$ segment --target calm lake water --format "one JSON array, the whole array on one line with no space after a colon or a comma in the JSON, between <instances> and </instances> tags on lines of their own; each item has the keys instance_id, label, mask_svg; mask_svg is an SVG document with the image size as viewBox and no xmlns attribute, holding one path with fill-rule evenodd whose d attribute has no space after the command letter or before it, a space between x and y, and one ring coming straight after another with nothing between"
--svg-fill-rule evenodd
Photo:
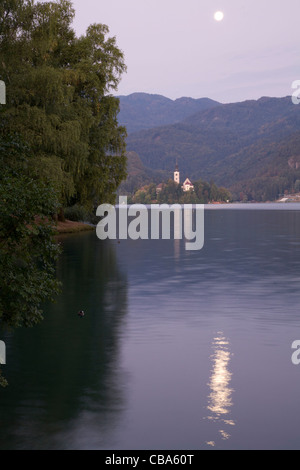
<instances>
[{"instance_id":1,"label":"calm lake water","mask_svg":"<svg viewBox=\"0 0 300 470\"><path fill-rule=\"evenodd\" d=\"M10 384L6 389L0 389L0 449L300 449L300 366L293 365L291 343L300 338L300 205L294 204L240 206L212 206L205 209L205 242L202 251L186 251L184 240L99 241L94 232L62 237L63 253L58 266L58 274L63 283L63 291L56 303L45 306L45 321L34 328L0 335L7 345L7 364L3 369ZM87 313L83 319L76 315L81 308Z\"/></svg>"}]
</instances>

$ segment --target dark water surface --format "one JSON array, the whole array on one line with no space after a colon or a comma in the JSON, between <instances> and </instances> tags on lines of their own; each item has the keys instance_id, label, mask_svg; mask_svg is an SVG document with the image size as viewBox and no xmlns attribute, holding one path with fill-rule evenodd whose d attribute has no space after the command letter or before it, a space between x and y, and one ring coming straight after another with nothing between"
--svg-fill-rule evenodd
<instances>
[{"instance_id":1,"label":"dark water surface","mask_svg":"<svg viewBox=\"0 0 300 470\"><path fill-rule=\"evenodd\" d=\"M186 251L184 240L99 241L93 232L69 236L62 239L64 251L58 266L58 274L63 283L63 291L55 304L46 305L44 322L32 329L0 334L7 344L7 364L3 369L10 385L0 392L0 449L300 449L300 366L293 365L291 343L300 337L300 213L298 204L280 205L245 206L247 210L215 207L205 211L205 244L201 251ZM81 308L87 313L83 319L76 315Z\"/></svg>"}]
</instances>

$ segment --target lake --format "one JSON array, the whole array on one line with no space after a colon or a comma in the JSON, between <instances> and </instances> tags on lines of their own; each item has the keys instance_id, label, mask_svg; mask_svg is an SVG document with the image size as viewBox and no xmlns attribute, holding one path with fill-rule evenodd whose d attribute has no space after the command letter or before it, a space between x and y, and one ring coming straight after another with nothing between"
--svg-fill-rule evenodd
<instances>
[{"instance_id":1,"label":"lake","mask_svg":"<svg viewBox=\"0 0 300 470\"><path fill-rule=\"evenodd\" d=\"M300 204L205 205L204 247L197 251L186 251L184 240L99 240L94 232L90 232L61 237L63 253L57 267L58 276L63 283L63 289L55 304L45 304L45 320L32 329L1 333L0 338L6 342L7 365L3 368L10 387L0 390L0 449L162 449L300 449L300 366L292 363L292 343L300 337ZM78 318L77 311L85 310L85 318Z\"/></svg>"}]
</instances>

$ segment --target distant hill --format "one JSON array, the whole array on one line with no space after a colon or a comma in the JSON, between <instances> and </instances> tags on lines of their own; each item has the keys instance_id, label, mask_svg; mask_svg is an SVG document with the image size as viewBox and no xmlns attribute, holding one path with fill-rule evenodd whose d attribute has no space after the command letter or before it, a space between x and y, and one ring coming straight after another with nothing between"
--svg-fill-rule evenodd
<instances>
[{"instance_id":1,"label":"distant hill","mask_svg":"<svg viewBox=\"0 0 300 470\"><path fill-rule=\"evenodd\" d=\"M171 172L168 172L160 170L155 170L145 167L141 161L137 153L132 151L127 153L127 168L128 176L126 180L122 182L117 192L121 195L132 194L140 188L145 185L152 183L159 183L163 181L167 181L172 175Z\"/></svg>"},{"instance_id":2,"label":"distant hill","mask_svg":"<svg viewBox=\"0 0 300 470\"><path fill-rule=\"evenodd\" d=\"M176 123L197 112L220 105L221 104L208 98L204 98L196 99L183 97L175 100L172 100L161 95L142 93L134 93L128 96L119 96L120 104L120 112L118 116L118 123L126 127L128 134L144 129Z\"/></svg>"},{"instance_id":3,"label":"distant hill","mask_svg":"<svg viewBox=\"0 0 300 470\"><path fill-rule=\"evenodd\" d=\"M218 106L196 113L178 123L142 131L129 135L127 139L127 150L136 152L144 166L157 170L172 171L177 159L182 178L189 176L193 181L202 178L206 180L213 179L217 184L226 186L237 192L246 192L249 199L258 196L263 199L285 189L291 189L296 180L300 178L300 106L293 105L290 97L280 98L264 97L258 100L252 100ZM263 187L261 191L261 185L274 187L272 191Z\"/></svg>"}]
</instances>

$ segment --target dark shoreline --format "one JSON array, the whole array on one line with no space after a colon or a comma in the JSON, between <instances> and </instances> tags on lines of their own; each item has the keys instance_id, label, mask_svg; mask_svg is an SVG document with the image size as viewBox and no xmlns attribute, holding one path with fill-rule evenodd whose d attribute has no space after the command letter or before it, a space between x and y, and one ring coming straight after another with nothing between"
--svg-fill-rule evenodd
<instances>
[{"instance_id":1,"label":"dark shoreline","mask_svg":"<svg viewBox=\"0 0 300 470\"><path fill-rule=\"evenodd\" d=\"M67 220L63 222L58 221L55 227L55 228L57 232L57 235L64 234L68 234L81 232L86 231L90 231L95 229L95 226L87 223Z\"/></svg>"}]
</instances>

